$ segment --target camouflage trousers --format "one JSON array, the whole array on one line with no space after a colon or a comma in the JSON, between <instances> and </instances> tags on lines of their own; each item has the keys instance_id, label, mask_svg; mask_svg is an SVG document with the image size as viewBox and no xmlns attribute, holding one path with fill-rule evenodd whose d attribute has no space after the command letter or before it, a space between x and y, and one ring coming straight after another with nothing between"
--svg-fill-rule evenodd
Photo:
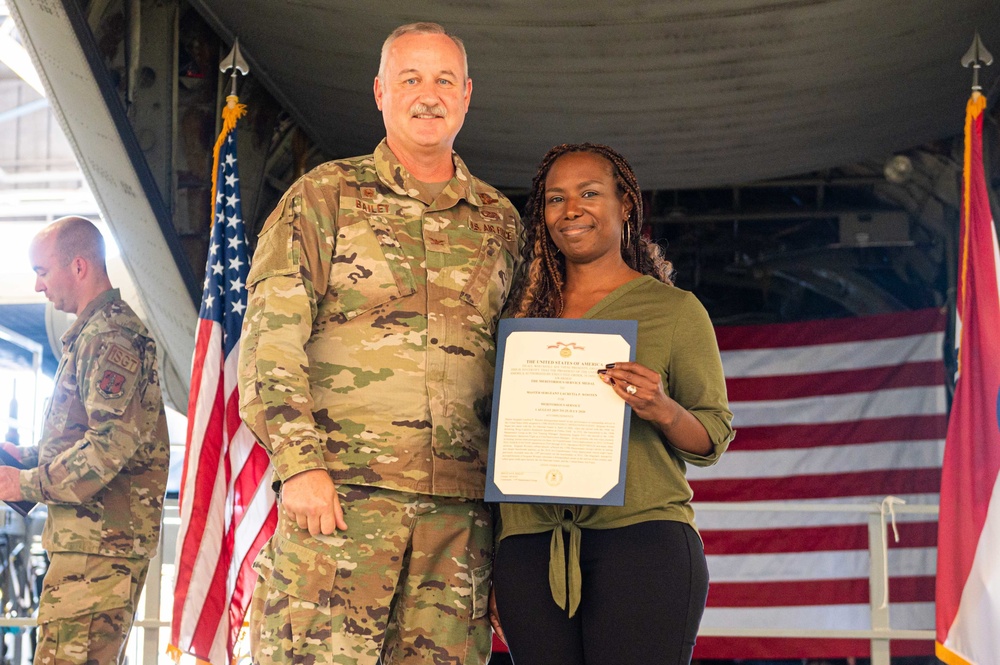
<instances>
[{"instance_id":1,"label":"camouflage trousers","mask_svg":"<svg viewBox=\"0 0 1000 665\"><path fill-rule=\"evenodd\" d=\"M381 488L346 486L338 487L348 529L330 536L311 536L279 512L278 528L255 562L259 577L249 612L251 649L255 665L296 664L323 665L483 665L488 661L491 645L491 629L486 615L493 540L491 514L480 501L410 494Z\"/></svg>"},{"instance_id":2,"label":"camouflage trousers","mask_svg":"<svg viewBox=\"0 0 1000 665\"><path fill-rule=\"evenodd\" d=\"M143 559L129 559L78 553L56 552L50 555L50 564L44 579L38 615L39 626L34 665L120 665L124 660L124 650L150 561Z\"/></svg>"}]
</instances>

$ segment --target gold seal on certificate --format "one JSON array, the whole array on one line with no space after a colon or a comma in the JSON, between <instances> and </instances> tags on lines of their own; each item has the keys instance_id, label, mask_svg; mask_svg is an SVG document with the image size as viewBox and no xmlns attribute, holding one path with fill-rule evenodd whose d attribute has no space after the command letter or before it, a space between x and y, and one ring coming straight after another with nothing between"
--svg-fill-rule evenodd
<instances>
[{"instance_id":1,"label":"gold seal on certificate","mask_svg":"<svg viewBox=\"0 0 1000 665\"><path fill-rule=\"evenodd\" d=\"M486 501L539 502L606 505L624 505L624 483L630 409L616 393L600 379L597 371L610 363L634 359L637 322L578 319L505 319L500 322L486 493Z\"/></svg>"}]
</instances>

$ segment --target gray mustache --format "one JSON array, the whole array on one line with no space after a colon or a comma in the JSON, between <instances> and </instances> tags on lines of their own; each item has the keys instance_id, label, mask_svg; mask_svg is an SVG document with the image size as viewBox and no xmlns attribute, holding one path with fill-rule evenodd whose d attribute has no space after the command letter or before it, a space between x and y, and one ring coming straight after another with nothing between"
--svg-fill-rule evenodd
<instances>
[{"instance_id":1,"label":"gray mustache","mask_svg":"<svg viewBox=\"0 0 1000 665\"><path fill-rule=\"evenodd\" d=\"M413 105L410 110L411 115L426 114L431 114L443 117L447 117L447 111L445 107L438 105L429 106L418 102Z\"/></svg>"}]
</instances>

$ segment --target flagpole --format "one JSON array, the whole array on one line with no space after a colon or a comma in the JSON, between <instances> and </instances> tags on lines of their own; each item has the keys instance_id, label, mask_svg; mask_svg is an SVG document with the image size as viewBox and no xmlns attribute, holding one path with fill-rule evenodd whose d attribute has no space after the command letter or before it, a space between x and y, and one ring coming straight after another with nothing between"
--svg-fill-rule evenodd
<instances>
[{"instance_id":1,"label":"flagpole","mask_svg":"<svg viewBox=\"0 0 1000 665\"><path fill-rule=\"evenodd\" d=\"M962 66L966 68L972 67L973 73L971 92L967 105L964 133L964 151L961 232L961 240L956 307L956 319L959 323L966 318L968 311L967 287L968 282L969 232L971 197L971 162L973 133L973 124L986 108L986 100L982 93L982 87L979 82L979 71L984 66L991 66L994 57L984 46L976 30L971 46L961 60ZM961 373L961 343L960 334L957 330L956 342L958 346L957 373Z\"/></svg>"}]
</instances>

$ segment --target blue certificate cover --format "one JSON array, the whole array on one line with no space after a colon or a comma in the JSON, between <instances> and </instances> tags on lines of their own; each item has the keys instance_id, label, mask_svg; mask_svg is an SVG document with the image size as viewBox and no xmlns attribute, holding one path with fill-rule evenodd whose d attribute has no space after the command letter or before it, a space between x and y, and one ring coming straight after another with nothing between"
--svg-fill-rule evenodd
<instances>
[{"instance_id":1,"label":"blue certificate cover","mask_svg":"<svg viewBox=\"0 0 1000 665\"><path fill-rule=\"evenodd\" d=\"M485 501L623 506L631 408L596 373L610 363L636 360L637 321L614 320L521 318L501 320L499 324Z\"/></svg>"}]
</instances>

